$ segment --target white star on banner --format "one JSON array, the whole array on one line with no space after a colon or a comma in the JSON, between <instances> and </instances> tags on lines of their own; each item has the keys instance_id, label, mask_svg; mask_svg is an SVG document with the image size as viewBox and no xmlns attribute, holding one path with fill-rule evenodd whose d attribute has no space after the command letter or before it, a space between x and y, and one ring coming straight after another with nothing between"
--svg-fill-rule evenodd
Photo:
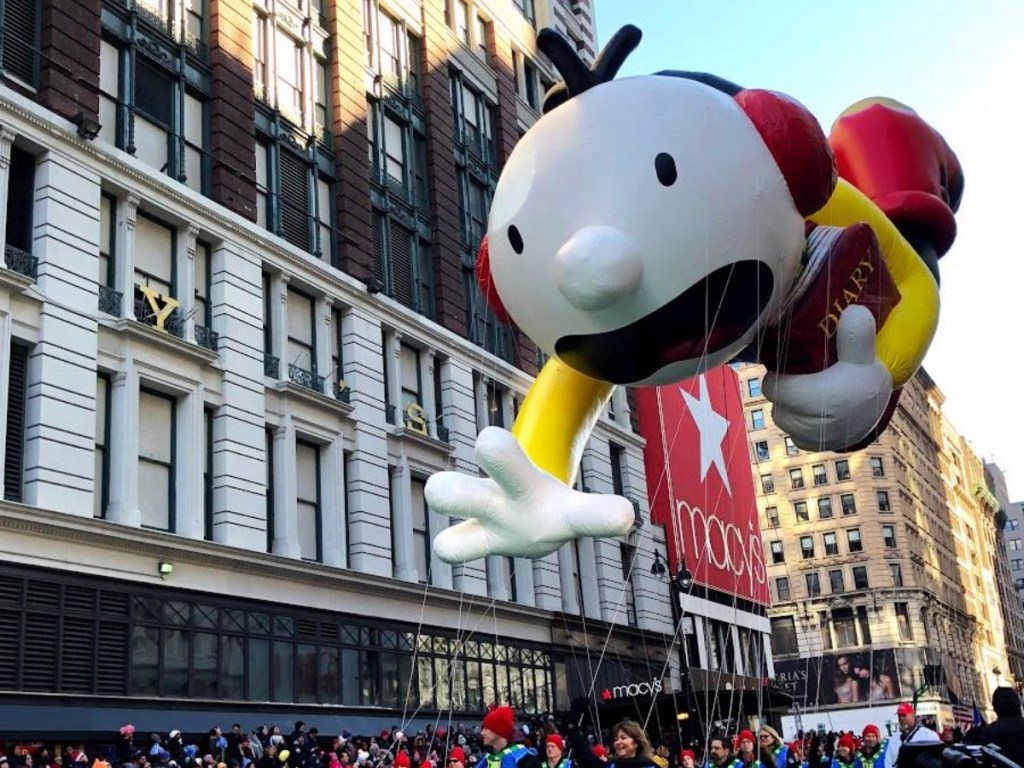
<instances>
[{"instance_id":1,"label":"white star on banner","mask_svg":"<svg viewBox=\"0 0 1024 768\"><path fill-rule=\"evenodd\" d=\"M698 429L700 437L700 457L701 479L703 483L712 464L716 466L723 483L731 497L731 490L728 472L722 450L722 444L728 431L729 423L727 419L713 409L709 395L705 375L700 375L699 380L699 400L693 397L680 387L680 391Z\"/></svg>"}]
</instances>

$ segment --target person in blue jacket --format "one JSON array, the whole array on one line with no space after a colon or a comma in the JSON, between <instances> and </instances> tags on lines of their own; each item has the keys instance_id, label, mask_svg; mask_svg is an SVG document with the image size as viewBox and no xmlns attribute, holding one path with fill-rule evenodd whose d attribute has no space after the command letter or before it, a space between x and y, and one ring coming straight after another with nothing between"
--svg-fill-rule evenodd
<instances>
[{"instance_id":1,"label":"person in blue jacket","mask_svg":"<svg viewBox=\"0 0 1024 768\"><path fill-rule=\"evenodd\" d=\"M889 740L881 740L878 725L869 724L864 727L862 734L862 745L858 755L863 768L884 768L885 755Z\"/></svg>"},{"instance_id":2,"label":"person in blue jacket","mask_svg":"<svg viewBox=\"0 0 1024 768\"><path fill-rule=\"evenodd\" d=\"M490 749L489 753L485 754L477 764L476 768L542 768L536 751L521 744L511 744L515 729L515 713L509 706L501 706L493 709L482 719L481 738L484 746Z\"/></svg>"},{"instance_id":3,"label":"person in blue jacket","mask_svg":"<svg viewBox=\"0 0 1024 768\"><path fill-rule=\"evenodd\" d=\"M787 768L788 748L777 731L769 726L762 726L759 730L759 741L761 761L765 768Z\"/></svg>"}]
</instances>

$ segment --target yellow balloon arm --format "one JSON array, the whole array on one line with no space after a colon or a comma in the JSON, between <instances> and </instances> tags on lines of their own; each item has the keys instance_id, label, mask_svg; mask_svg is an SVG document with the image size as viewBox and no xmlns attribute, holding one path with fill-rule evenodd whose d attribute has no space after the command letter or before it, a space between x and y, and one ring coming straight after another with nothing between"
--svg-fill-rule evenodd
<instances>
[{"instance_id":1,"label":"yellow balloon arm","mask_svg":"<svg viewBox=\"0 0 1024 768\"><path fill-rule=\"evenodd\" d=\"M552 357L544 366L530 390L520 410L513 429L513 434L529 458L540 468L569 485L573 484L582 454L593 429L614 389L614 385L587 377Z\"/></svg>"},{"instance_id":2,"label":"yellow balloon arm","mask_svg":"<svg viewBox=\"0 0 1024 768\"><path fill-rule=\"evenodd\" d=\"M937 329L940 302L938 286L932 274L913 248L881 210L868 198L844 179L839 179L836 189L826 205L809 218L818 225L845 226L863 222L869 224L876 235L888 270L900 294L900 299L878 331L876 341L876 354L892 375L895 387L900 387L914 375L922 363Z\"/></svg>"}]
</instances>

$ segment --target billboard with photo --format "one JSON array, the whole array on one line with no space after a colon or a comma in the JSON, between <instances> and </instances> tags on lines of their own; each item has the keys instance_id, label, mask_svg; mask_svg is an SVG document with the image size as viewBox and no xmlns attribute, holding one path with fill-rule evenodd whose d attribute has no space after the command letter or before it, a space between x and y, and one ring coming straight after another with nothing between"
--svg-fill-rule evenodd
<instances>
[{"instance_id":1,"label":"billboard with photo","mask_svg":"<svg viewBox=\"0 0 1024 768\"><path fill-rule=\"evenodd\" d=\"M893 649L881 649L845 653L841 652L806 658L787 660L775 659L776 683L794 698L801 707L810 708L865 702L879 702L900 699L903 694L899 671Z\"/></svg>"}]
</instances>

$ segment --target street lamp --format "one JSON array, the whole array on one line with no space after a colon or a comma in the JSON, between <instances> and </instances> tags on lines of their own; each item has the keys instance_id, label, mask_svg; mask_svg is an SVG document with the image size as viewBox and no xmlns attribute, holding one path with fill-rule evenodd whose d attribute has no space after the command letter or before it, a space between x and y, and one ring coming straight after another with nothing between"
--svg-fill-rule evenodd
<instances>
[{"instance_id":1,"label":"street lamp","mask_svg":"<svg viewBox=\"0 0 1024 768\"><path fill-rule=\"evenodd\" d=\"M693 584L693 573L687 568L685 559L682 559L679 569L674 579L675 587L681 592L689 592Z\"/></svg>"}]
</instances>

